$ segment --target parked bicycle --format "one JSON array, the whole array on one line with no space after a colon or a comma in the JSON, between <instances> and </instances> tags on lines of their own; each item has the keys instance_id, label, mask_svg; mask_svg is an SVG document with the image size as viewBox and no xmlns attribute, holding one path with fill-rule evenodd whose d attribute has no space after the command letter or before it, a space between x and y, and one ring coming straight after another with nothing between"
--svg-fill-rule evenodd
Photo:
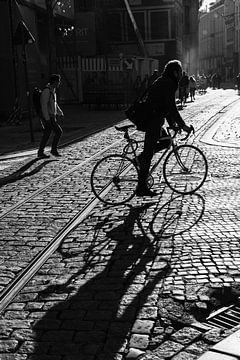
<instances>
[{"instance_id":1,"label":"parked bicycle","mask_svg":"<svg viewBox=\"0 0 240 360\"><path fill-rule=\"evenodd\" d=\"M121 154L114 153L106 156L99 160L93 168L91 175L91 187L93 192L97 198L106 204L113 205L118 205L123 204L132 199L135 195L139 172L139 160L137 154L137 150L140 142L130 137L128 130L135 125L127 125L125 126L116 126L115 129L124 133L124 138L127 142ZM180 131L180 129L173 129L167 128L167 138L170 139L170 146L163 152L158 160L151 167L148 180L148 186L151 187L154 183L154 179L152 174L156 171L161 179L163 173L163 178L170 189L180 194L191 194L198 190L206 180L208 169L208 164L205 155L200 149L195 146L186 144L178 145L176 140L176 136ZM159 165L164 156L165 157L162 170ZM186 141L190 134L179 140ZM192 132L195 132L192 126Z\"/></svg>"}]
</instances>

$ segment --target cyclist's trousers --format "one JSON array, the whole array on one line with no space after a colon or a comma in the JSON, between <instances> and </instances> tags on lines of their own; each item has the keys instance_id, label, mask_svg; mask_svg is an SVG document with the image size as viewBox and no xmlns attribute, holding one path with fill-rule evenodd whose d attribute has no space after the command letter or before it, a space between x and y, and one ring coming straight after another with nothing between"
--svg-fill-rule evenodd
<instances>
[{"instance_id":1,"label":"cyclist's trousers","mask_svg":"<svg viewBox=\"0 0 240 360\"><path fill-rule=\"evenodd\" d=\"M144 150L143 151L140 155L139 160L140 164L139 181L138 185L141 186L146 186L146 181L148 176L152 158L154 153L168 147L170 143L170 140L166 139L161 141L161 137L163 137L167 136L166 130L162 129L162 125L159 121L153 123L150 129L147 130L145 134L144 146Z\"/></svg>"}]
</instances>

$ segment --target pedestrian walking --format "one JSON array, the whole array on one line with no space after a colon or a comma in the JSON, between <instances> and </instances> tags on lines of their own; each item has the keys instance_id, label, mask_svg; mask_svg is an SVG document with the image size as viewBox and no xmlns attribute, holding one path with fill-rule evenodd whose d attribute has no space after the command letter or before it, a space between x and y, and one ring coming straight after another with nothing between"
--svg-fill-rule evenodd
<instances>
[{"instance_id":1,"label":"pedestrian walking","mask_svg":"<svg viewBox=\"0 0 240 360\"><path fill-rule=\"evenodd\" d=\"M58 118L64 116L62 111L57 103L56 90L60 85L61 80L61 76L58 74L52 74L50 77L49 82L43 90L41 94L40 100L41 106L41 120L43 128L43 134L40 143L38 151L38 158L50 158L44 152L45 147L52 132L55 134L52 141L51 150L51 154L57 157L61 156L58 151L57 147L63 131L61 127L58 123Z\"/></svg>"},{"instance_id":2,"label":"pedestrian walking","mask_svg":"<svg viewBox=\"0 0 240 360\"><path fill-rule=\"evenodd\" d=\"M222 78L220 74L218 73L217 72L216 77L217 88L220 89L221 87Z\"/></svg>"},{"instance_id":3,"label":"pedestrian walking","mask_svg":"<svg viewBox=\"0 0 240 360\"><path fill-rule=\"evenodd\" d=\"M211 80L211 84L213 89L216 89L217 85L217 75L215 72L213 75L212 73Z\"/></svg>"},{"instance_id":4,"label":"pedestrian walking","mask_svg":"<svg viewBox=\"0 0 240 360\"><path fill-rule=\"evenodd\" d=\"M236 84L238 92L238 95L240 95L240 73L239 73L236 78Z\"/></svg>"},{"instance_id":5,"label":"pedestrian walking","mask_svg":"<svg viewBox=\"0 0 240 360\"><path fill-rule=\"evenodd\" d=\"M188 94L189 82L189 78L186 72L184 71L183 70L182 76L179 82L179 96L181 104L181 107L183 107L184 103L185 105L187 100Z\"/></svg>"},{"instance_id":6,"label":"pedestrian walking","mask_svg":"<svg viewBox=\"0 0 240 360\"><path fill-rule=\"evenodd\" d=\"M141 92L143 93L148 87L149 82L149 78L148 74L145 74L145 75L142 81L141 86Z\"/></svg>"},{"instance_id":7,"label":"pedestrian walking","mask_svg":"<svg viewBox=\"0 0 240 360\"><path fill-rule=\"evenodd\" d=\"M137 98L141 95L142 89L142 82L141 77L142 76L138 75L135 80L133 85L135 96L135 98Z\"/></svg>"},{"instance_id":8,"label":"pedestrian walking","mask_svg":"<svg viewBox=\"0 0 240 360\"><path fill-rule=\"evenodd\" d=\"M196 83L195 77L192 75L191 77L190 75L189 82L189 89L190 93L191 101L194 101L195 99Z\"/></svg>"},{"instance_id":9,"label":"pedestrian walking","mask_svg":"<svg viewBox=\"0 0 240 360\"><path fill-rule=\"evenodd\" d=\"M162 139L168 135L163 128L164 121L166 119L170 126L173 127L177 126L187 132L191 131L190 127L186 125L177 109L175 101L175 94L178 87L178 83L182 75L182 69L181 62L177 60L172 60L167 63L162 74L149 89L146 101L150 106L152 110L152 116L146 120L147 124L147 129L145 134L144 147L143 151L139 156L140 169L136 194L139 196L153 196L157 194L149 189L147 184L147 180L152 158L154 153L168 147L170 143L170 139Z\"/></svg>"}]
</instances>

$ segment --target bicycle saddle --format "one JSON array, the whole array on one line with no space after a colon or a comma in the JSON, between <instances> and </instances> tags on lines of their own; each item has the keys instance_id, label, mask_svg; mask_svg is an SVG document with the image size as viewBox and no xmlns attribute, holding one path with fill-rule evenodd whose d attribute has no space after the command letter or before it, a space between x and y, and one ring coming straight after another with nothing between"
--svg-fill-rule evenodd
<instances>
[{"instance_id":1,"label":"bicycle saddle","mask_svg":"<svg viewBox=\"0 0 240 360\"><path fill-rule=\"evenodd\" d=\"M129 129L130 128L135 128L135 125L129 124L131 125L119 126L115 126L115 129L119 131L123 131L123 132Z\"/></svg>"}]
</instances>

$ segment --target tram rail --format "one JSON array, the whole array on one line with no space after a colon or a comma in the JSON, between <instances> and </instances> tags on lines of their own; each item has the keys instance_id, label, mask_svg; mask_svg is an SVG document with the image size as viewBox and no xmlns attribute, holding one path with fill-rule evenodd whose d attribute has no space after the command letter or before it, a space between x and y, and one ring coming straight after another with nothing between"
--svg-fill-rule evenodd
<instances>
[{"instance_id":1,"label":"tram rail","mask_svg":"<svg viewBox=\"0 0 240 360\"><path fill-rule=\"evenodd\" d=\"M29 262L29 264L19 271L14 279L8 283L0 295L0 312L2 312L11 301L49 258L56 250L67 235L77 226L86 219L92 210L96 207L99 202L99 200L94 197L89 199L89 193L86 197L86 202L80 210L73 216L71 220L67 222L49 242L49 243L40 250ZM123 141L122 138L102 149L80 163L74 166L59 176L49 182L41 188L32 193L31 195L20 201L0 214L0 220L6 219L9 215L27 203L34 200L35 198L55 184L59 183L73 173L84 167L92 164L92 162L108 151L113 149L118 146ZM197 138L200 139L203 133L213 125L218 120L221 115L221 112L225 111L228 107L232 106L237 100L236 100L224 106L217 112L198 127L194 123L196 136L195 139L190 139L193 143ZM191 119L195 116L192 114L184 118L191 123ZM193 111L197 114L198 110Z\"/></svg>"}]
</instances>

